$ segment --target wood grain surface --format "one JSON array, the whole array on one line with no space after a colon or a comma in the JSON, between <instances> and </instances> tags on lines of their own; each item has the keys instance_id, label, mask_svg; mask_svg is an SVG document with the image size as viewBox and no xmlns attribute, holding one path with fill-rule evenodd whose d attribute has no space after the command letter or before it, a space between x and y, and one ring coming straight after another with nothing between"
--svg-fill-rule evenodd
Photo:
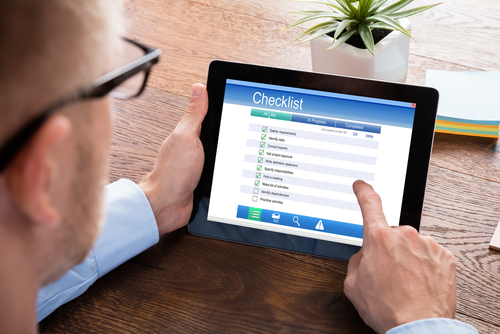
<instances>
[{"instance_id":1,"label":"wood grain surface","mask_svg":"<svg viewBox=\"0 0 500 334\"><path fill-rule=\"evenodd\" d=\"M184 228L161 238L159 243L116 269L94 284L84 295L61 307L39 324L42 333L371 333L342 291L348 264L339 261L191 236ZM163 49L162 61L153 71L149 86L139 99L113 102L114 130L109 172L110 182L124 177L138 182L153 168L160 145L175 127L188 103L192 83L205 82L209 61L220 59L307 70L311 70L309 46L290 43L301 32L301 28L281 31L297 18L289 11L304 10L304 4L281 0L174 0L131 0L126 3L129 36ZM500 145L496 140L436 133L428 182L421 233L432 236L457 257L457 319L470 323L482 333L500 333L500 253L489 249L488 245L500 218ZM496 0L479 1L452 0L412 18L412 33L417 42L411 42L408 84L424 84L426 69L438 69L454 71L479 70L500 70L500 6ZM430 4L437 1L415 0L411 6Z\"/></svg>"},{"instance_id":2,"label":"wood grain surface","mask_svg":"<svg viewBox=\"0 0 500 334\"><path fill-rule=\"evenodd\" d=\"M500 251L500 221L496 228L492 238L489 245L490 248L495 250Z\"/></svg>"}]
</instances>

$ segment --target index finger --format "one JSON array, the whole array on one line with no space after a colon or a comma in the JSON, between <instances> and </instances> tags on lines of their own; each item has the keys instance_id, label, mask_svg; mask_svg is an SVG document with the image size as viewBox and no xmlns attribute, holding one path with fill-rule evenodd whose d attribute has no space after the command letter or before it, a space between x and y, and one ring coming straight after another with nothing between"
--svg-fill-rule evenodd
<instances>
[{"instance_id":1,"label":"index finger","mask_svg":"<svg viewBox=\"0 0 500 334\"><path fill-rule=\"evenodd\" d=\"M363 237L364 243L367 243L371 237L374 230L386 229L390 231L389 225L387 223L382 209L382 205L380 197L373 189L370 185L360 180L353 182L353 189L361 209L363 220Z\"/></svg>"}]
</instances>

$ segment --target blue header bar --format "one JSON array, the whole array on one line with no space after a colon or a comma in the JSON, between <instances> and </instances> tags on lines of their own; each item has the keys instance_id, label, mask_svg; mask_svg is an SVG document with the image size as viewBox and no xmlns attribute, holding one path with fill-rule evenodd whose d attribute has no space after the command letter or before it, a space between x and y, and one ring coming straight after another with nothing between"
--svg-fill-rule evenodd
<instances>
[{"instance_id":1,"label":"blue header bar","mask_svg":"<svg viewBox=\"0 0 500 334\"><path fill-rule=\"evenodd\" d=\"M253 83L228 79L226 85L224 103L228 103L259 108L292 112L296 114L306 114L348 120L408 128L412 128L413 124L415 108L410 103L362 97L358 96L324 92L281 86ZM355 125L355 122L347 122L346 129L363 130L349 127Z\"/></svg>"},{"instance_id":2,"label":"blue header bar","mask_svg":"<svg viewBox=\"0 0 500 334\"><path fill-rule=\"evenodd\" d=\"M247 86L251 87L271 89L273 90L280 89L284 89L290 92L303 93L312 95L332 97L361 101L391 105L406 107L412 107L412 103L397 101L382 99L372 98L360 96L321 91L306 89L291 87L274 85L266 84L244 81L239 80L227 79L226 82L230 84Z\"/></svg>"}]
</instances>

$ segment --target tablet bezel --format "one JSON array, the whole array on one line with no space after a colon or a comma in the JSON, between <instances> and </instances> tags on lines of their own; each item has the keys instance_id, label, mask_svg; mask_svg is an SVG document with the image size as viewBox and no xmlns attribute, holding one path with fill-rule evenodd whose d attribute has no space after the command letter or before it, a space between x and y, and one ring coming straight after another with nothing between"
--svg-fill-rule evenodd
<instances>
[{"instance_id":1,"label":"tablet bezel","mask_svg":"<svg viewBox=\"0 0 500 334\"><path fill-rule=\"evenodd\" d=\"M202 175L194 195L193 213L188 228L192 234L256 245L345 260L349 259L360 247L355 246L274 232L208 221L207 213L211 187L226 84L227 79L307 89L406 102L416 103L416 107L400 218L400 225L409 225L419 230L435 127L438 98L438 92L433 88L326 74L215 60L210 64L207 82L207 88L209 96L209 109L203 124L200 138L203 144L205 153L205 162ZM274 245L272 240L286 240L286 242L278 242Z\"/></svg>"}]
</instances>

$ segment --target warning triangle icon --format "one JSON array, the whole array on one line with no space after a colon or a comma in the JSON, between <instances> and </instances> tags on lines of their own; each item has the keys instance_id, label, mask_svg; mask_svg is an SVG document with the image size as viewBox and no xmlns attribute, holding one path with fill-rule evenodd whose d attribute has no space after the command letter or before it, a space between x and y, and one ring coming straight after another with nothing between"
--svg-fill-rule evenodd
<instances>
[{"instance_id":1,"label":"warning triangle icon","mask_svg":"<svg viewBox=\"0 0 500 334\"><path fill-rule=\"evenodd\" d=\"M324 230L324 227L321 219L317 224L315 228L315 229L320 230Z\"/></svg>"}]
</instances>

